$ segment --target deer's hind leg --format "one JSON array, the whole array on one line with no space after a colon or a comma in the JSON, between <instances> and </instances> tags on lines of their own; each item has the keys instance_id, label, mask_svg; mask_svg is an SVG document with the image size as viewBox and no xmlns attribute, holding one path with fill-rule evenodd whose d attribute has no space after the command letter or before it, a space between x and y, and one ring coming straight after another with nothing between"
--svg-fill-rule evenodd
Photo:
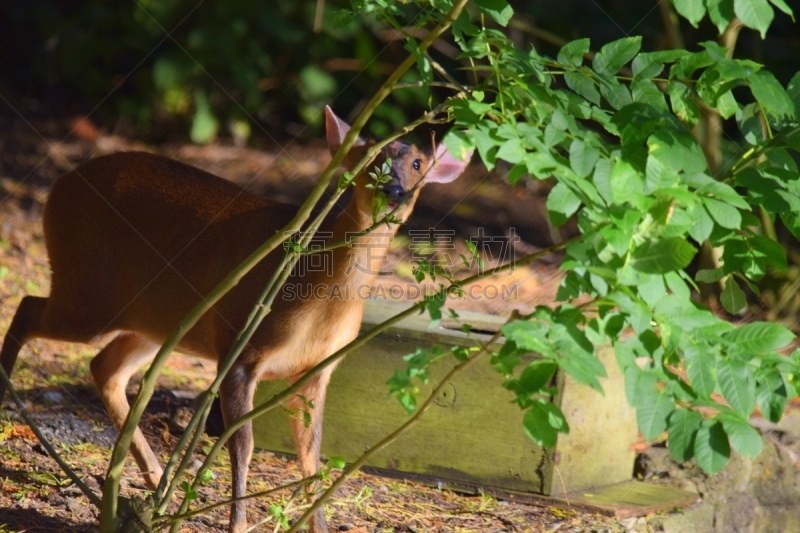
<instances>
[{"instance_id":1,"label":"deer's hind leg","mask_svg":"<svg viewBox=\"0 0 800 533\"><path fill-rule=\"evenodd\" d=\"M49 298L27 296L22 299L16 311L9 328L4 338L0 355L0 363L8 376L10 377L20 351L26 342L42 335L41 329ZM2 402L6 387L4 382L0 379L0 402Z\"/></svg>"},{"instance_id":2,"label":"deer's hind leg","mask_svg":"<svg viewBox=\"0 0 800 533\"><path fill-rule=\"evenodd\" d=\"M123 332L116 337L92 359L90 366L94 382L108 413L117 429L121 429L128 415L130 408L125 391L130 378L141 366L152 361L160 346L139 334ZM150 489L155 490L163 472L157 458L143 436L141 431L137 426L132 442L131 451Z\"/></svg>"}]
</instances>

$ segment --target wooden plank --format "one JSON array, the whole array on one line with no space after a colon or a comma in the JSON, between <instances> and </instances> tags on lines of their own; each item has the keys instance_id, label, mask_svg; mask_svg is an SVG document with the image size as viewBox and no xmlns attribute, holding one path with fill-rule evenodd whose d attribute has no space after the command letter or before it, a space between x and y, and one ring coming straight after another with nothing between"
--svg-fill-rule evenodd
<instances>
[{"instance_id":1,"label":"wooden plank","mask_svg":"<svg viewBox=\"0 0 800 533\"><path fill-rule=\"evenodd\" d=\"M502 386L503 378L487 364L478 364L458 376L445 390L436 403L415 426L369 462L369 466L456 480L541 492L546 489L541 473L545 463L551 462L553 452L540 449L521 430L522 411L510 402L513 398ZM437 344L471 346L475 344L461 331L441 328L431 331L425 317L412 317L397 327L380 335L363 349L349 355L333 375L325 408L322 451L326 456L337 455L350 462L403 423L408 418L396 399L388 397L386 382L396 369L406 366L401 356L412 352L419 346ZM254 434L257 447L285 453L294 453L286 412L274 410L254 422ZM430 369L430 384L436 384L454 365L454 358L447 358ZM255 403L263 402L282 389L286 384L263 383L257 390ZM377 312L364 322L367 328L383 319ZM425 398L430 393L431 385L420 387L419 398ZM397 312L383 310L387 317Z\"/></svg>"},{"instance_id":2,"label":"wooden plank","mask_svg":"<svg viewBox=\"0 0 800 533\"><path fill-rule=\"evenodd\" d=\"M636 420L627 410L620 376L613 372L617 366L611 350L600 351L609 373L605 397L560 375L558 381L562 391L556 399L564 410L571 428L571 436L561 436L555 449L541 449L526 436L521 427L522 413L512 401L514 396L502 387L503 378L487 364L475 365L457 377L416 425L368 463L371 467L424 476L449 483L547 495L557 486L559 495L583 488L630 479L634 459L628 445L636 440ZM386 382L397 368L404 368L403 355L411 353L418 347L430 347L436 344L470 346L475 344L460 328L459 323L447 317L437 329L430 329L428 316L414 315L379 335L360 350L349 355L333 375L326 403L322 450L325 456L338 455L350 463L408 419L397 401L389 397ZM285 411L274 410L254 422L254 434L257 447L284 453L293 453L293 443ZM394 304L368 302L362 329L368 329L394 315L405 307ZM483 342L505 322L503 318L459 311L459 322L469 323L488 334L479 336ZM258 388L255 401L260 404L284 388L285 384L263 383ZM435 384L455 363L450 357L430 369L430 383ZM421 385L418 398L426 398L432 388Z\"/></svg>"},{"instance_id":3,"label":"wooden plank","mask_svg":"<svg viewBox=\"0 0 800 533\"><path fill-rule=\"evenodd\" d=\"M630 480L626 482L601 487L589 490L575 491L568 494L564 500L573 503L592 507L601 511L605 514L619 518L626 518L670 511L685 508L699 501L699 495L695 493L668 486Z\"/></svg>"}]
</instances>

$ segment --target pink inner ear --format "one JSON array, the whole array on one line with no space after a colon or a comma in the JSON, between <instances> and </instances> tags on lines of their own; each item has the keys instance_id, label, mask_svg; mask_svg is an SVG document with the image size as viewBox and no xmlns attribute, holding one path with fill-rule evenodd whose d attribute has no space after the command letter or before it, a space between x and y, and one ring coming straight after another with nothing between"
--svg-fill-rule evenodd
<instances>
[{"instance_id":1,"label":"pink inner ear","mask_svg":"<svg viewBox=\"0 0 800 533\"><path fill-rule=\"evenodd\" d=\"M457 160L446 148L443 144L439 144L436 149L435 155L436 161L432 169L427 173L426 182L443 183L447 183L452 181L459 177L467 167L473 153L472 151L465 154L464 161Z\"/></svg>"}]
</instances>

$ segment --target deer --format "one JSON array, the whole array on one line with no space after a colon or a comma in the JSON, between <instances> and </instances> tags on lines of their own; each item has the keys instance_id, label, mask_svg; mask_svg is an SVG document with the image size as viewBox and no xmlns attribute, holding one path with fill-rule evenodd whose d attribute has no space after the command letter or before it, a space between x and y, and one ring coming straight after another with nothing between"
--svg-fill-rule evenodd
<instances>
[{"instance_id":1,"label":"deer","mask_svg":"<svg viewBox=\"0 0 800 533\"><path fill-rule=\"evenodd\" d=\"M89 160L54 181L43 210L43 227L51 271L50 296L23 296L3 341L0 363L10 376L22 346L36 338L102 346L90 364L90 373L113 424L120 430L130 410L125 388L137 370L151 362L161 345L185 315L237 265L290 221L299 208L249 193L232 182L166 157L142 152L118 152ZM424 183L450 183L466 170L472 151L458 159L441 144L422 149L399 138L382 149L374 164L389 164L388 181L382 186L386 207L394 216L376 232L366 232L375 222L375 187L365 171L355 176L352 197L338 216L328 217L321 228L326 242L338 242L358 233L353 245L328 249L330 268L294 270L287 282L338 288L356 298L278 298L223 381L219 392L224 424L228 425L253 409L254 390L259 381L287 379L292 384L317 364L358 337L366 292L357 288L372 285L399 225L409 218ZM185 334L176 351L221 363L245 323L259 293L286 253L277 248L252 270ZM287 403L288 411L310 410L310 417L290 417L300 469L305 478L319 471L324 403L334 364L307 381ZM233 499L245 496L248 469L254 448L251 423L240 426L227 443L231 462ZM137 426L130 449L148 487L155 491L163 471L158 459ZM331 155L338 151L350 126L325 107L326 139ZM229 532L237 533L247 529L245 502L238 501L231 504ZM358 138L341 165L350 171L375 141ZM328 532L321 506L308 522L312 533ZM6 388L0 381L0 403Z\"/></svg>"}]
</instances>

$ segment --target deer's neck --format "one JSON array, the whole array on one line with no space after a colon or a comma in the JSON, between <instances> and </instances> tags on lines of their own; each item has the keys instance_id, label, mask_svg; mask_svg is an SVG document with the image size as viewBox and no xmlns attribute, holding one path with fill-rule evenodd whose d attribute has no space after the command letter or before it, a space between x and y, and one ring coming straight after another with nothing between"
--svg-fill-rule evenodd
<instances>
[{"instance_id":1,"label":"deer's neck","mask_svg":"<svg viewBox=\"0 0 800 533\"><path fill-rule=\"evenodd\" d=\"M333 251L332 262L334 277L339 282L365 295L368 291L368 287L379 273L388 253L388 249L398 229L398 224L381 225L366 235L360 234L374 225L372 213L359 208L358 199L354 196L343 211L335 220L332 230L332 242L348 241L351 245L338 248Z\"/></svg>"}]
</instances>

